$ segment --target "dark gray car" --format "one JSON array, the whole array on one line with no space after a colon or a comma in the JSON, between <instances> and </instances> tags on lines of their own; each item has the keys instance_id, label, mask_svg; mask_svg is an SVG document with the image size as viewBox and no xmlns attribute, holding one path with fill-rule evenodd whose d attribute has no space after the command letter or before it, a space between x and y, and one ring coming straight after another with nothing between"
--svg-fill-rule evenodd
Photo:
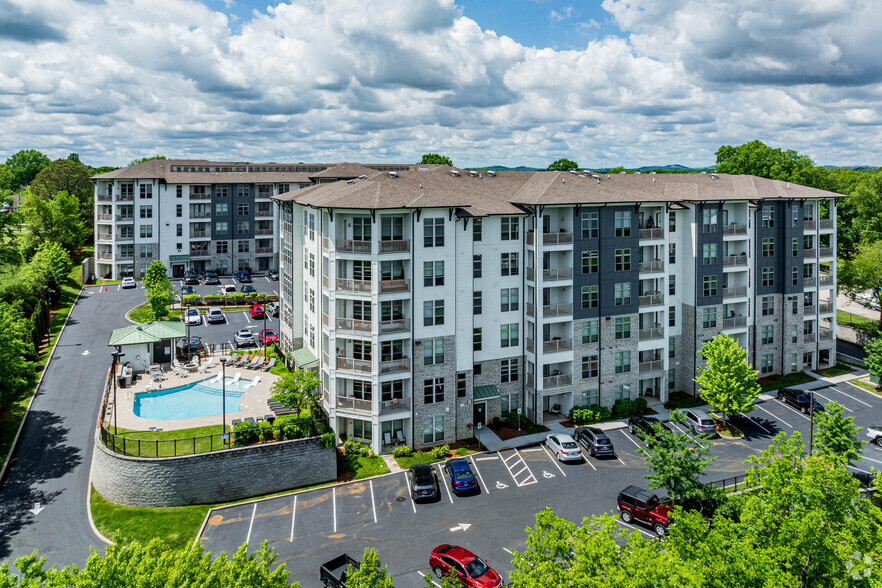
<instances>
[{"instance_id":1,"label":"dark gray car","mask_svg":"<svg viewBox=\"0 0 882 588\"><path fill-rule=\"evenodd\" d=\"M414 501L425 500L435 500L440 498L440 491L438 479L434 469L430 464L417 464L410 467L408 471L408 479L412 497Z\"/></svg>"},{"instance_id":2,"label":"dark gray car","mask_svg":"<svg viewBox=\"0 0 882 588\"><path fill-rule=\"evenodd\" d=\"M704 434L713 436L717 433L715 421L704 411L696 409L688 409L683 412L686 418L685 425L691 430L693 434Z\"/></svg>"},{"instance_id":3,"label":"dark gray car","mask_svg":"<svg viewBox=\"0 0 882 588\"><path fill-rule=\"evenodd\" d=\"M575 435L575 439L584 446L590 456L595 457L599 455L611 456L615 456L614 446L608 436L600 429L593 427L581 427L576 430Z\"/></svg>"}]
</instances>

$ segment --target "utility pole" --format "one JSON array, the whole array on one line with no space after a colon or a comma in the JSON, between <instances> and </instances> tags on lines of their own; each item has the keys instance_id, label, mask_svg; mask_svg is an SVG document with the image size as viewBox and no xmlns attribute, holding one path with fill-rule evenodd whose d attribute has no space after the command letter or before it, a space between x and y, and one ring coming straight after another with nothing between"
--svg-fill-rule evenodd
<instances>
[{"instance_id":1,"label":"utility pole","mask_svg":"<svg viewBox=\"0 0 882 588\"><path fill-rule=\"evenodd\" d=\"M810 436L809 451L808 455L811 456L812 455L813 447L814 420L814 391L810 389Z\"/></svg>"}]
</instances>

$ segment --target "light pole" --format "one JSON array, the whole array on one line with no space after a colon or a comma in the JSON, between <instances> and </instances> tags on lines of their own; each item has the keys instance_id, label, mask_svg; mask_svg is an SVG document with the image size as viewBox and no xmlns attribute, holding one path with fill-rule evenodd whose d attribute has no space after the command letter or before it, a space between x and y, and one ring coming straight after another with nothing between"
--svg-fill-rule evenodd
<instances>
[{"instance_id":1,"label":"light pole","mask_svg":"<svg viewBox=\"0 0 882 588\"><path fill-rule=\"evenodd\" d=\"M191 346L190 333L189 310L191 305L187 303L184 317L187 333L187 355L188 363L191 359Z\"/></svg>"},{"instance_id":2,"label":"light pole","mask_svg":"<svg viewBox=\"0 0 882 588\"><path fill-rule=\"evenodd\" d=\"M814 418L814 390L810 390L810 435L809 452L808 454L809 458L812 454L813 446Z\"/></svg>"},{"instance_id":3,"label":"light pole","mask_svg":"<svg viewBox=\"0 0 882 588\"><path fill-rule=\"evenodd\" d=\"M222 440L225 443L225 380L225 367L228 360L227 358L221 358L220 362L222 366L222 376L221 380L222 384Z\"/></svg>"},{"instance_id":4,"label":"light pole","mask_svg":"<svg viewBox=\"0 0 882 588\"><path fill-rule=\"evenodd\" d=\"M114 394L113 400L114 410L113 408L114 422L114 434L118 434L117 419L118 410L117 399L117 375L119 364L119 358L125 355L118 347L117 350L111 353L113 358L112 363L113 395Z\"/></svg>"},{"instance_id":5,"label":"light pole","mask_svg":"<svg viewBox=\"0 0 882 588\"><path fill-rule=\"evenodd\" d=\"M263 313L263 326L264 340L263 344L264 352L264 363L267 359L267 352L266 348L267 344L266 337L266 325L267 315L266 298L264 298L262 307L264 312Z\"/></svg>"}]
</instances>

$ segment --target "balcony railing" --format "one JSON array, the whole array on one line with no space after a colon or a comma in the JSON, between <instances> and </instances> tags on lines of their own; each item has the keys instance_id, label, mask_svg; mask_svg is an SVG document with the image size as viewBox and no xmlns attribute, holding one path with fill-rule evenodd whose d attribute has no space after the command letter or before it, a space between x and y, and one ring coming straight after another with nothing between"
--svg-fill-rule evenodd
<instances>
[{"instance_id":1,"label":"balcony railing","mask_svg":"<svg viewBox=\"0 0 882 588\"><path fill-rule=\"evenodd\" d=\"M272 209L270 208L262 209L264 208L258 208L256 211L256 216L259 217L272 217L273 215Z\"/></svg>"},{"instance_id":2,"label":"balcony railing","mask_svg":"<svg viewBox=\"0 0 882 588\"><path fill-rule=\"evenodd\" d=\"M98 234L97 240L100 242L112 242L113 240L113 234L111 233L100 233L102 234Z\"/></svg>"},{"instance_id":3,"label":"balcony railing","mask_svg":"<svg viewBox=\"0 0 882 588\"><path fill-rule=\"evenodd\" d=\"M256 247L255 249L255 253L258 254L269 254L273 252L273 247L271 246L269 247Z\"/></svg>"},{"instance_id":4,"label":"balcony railing","mask_svg":"<svg viewBox=\"0 0 882 588\"><path fill-rule=\"evenodd\" d=\"M361 399L355 397L339 396L336 397L336 408L339 409L350 410L364 412L372 412L372 401Z\"/></svg>"},{"instance_id":5,"label":"balcony railing","mask_svg":"<svg viewBox=\"0 0 882 588\"><path fill-rule=\"evenodd\" d=\"M270 226L270 228L259 228L255 230L255 235L273 235L273 230Z\"/></svg>"},{"instance_id":6,"label":"balcony railing","mask_svg":"<svg viewBox=\"0 0 882 588\"><path fill-rule=\"evenodd\" d=\"M821 274L819 277L819 284L822 285L832 285L833 283L833 279L831 275L829 274Z\"/></svg>"},{"instance_id":7,"label":"balcony railing","mask_svg":"<svg viewBox=\"0 0 882 588\"><path fill-rule=\"evenodd\" d=\"M569 232L564 232L552 233L543 233L542 238L544 245L568 245L573 243L573 233Z\"/></svg>"},{"instance_id":8,"label":"balcony railing","mask_svg":"<svg viewBox=\"0 0 882 588\"><path fill-rule=\"evenodd\" d=\"M816 335L813 331L809 333L804 333L803 336L804 343L814 343L816 339Z\"/></svg>"},{"instance_id":9,"label":"balcony railing","mask_svg":"<svg viewBox=\"0 0 882 588\"><path fill-rule=\"evenodd\" d=\"M99 222L102 221L112 221L113 219L113 214L98 214L97 217Z\"/></svg>"},{"instance_id":10,"label":"balcony railing","mask_svg":"<svg viewBox=\"0 0 882 588\"><path fill-rule=\"evenodd\" d=\"M371 293L372 289L372 282L368 280L358 280L337 278L336 283L336 290L345 292L366 293Z\"/></svg>"},{"instance_id":11,"label":"balcony railing","mask_svg":"<svg viewBox=\"0 0 882 588\"><path fill-rule=\"evenodd\" d=\"M322 323L324 326L328 326L329 324L329 317L327 313L322 313Z\"/></svg>"},{"instance_id":12,"label":"balcony railing","mask_svg":"<svg viewBox=\"0 0 882 588\"><path fill-rule=\"evenodd\" d=\"M408 279L399 279L395 280L380 280L380 293L396 293L409 292L410 288Z\"/></svg>"},{"instance_id":13,"label":"balcony railing","mask_svg":"<svg viewBox=\"0 0 882 588\"><path fill-rule=\"evenodd\" d=\"M116 254L116 259L119 260L129 260L134 259L134 253L132 252L122 252Z\"/></svg>"},{"instance_id":14,"label":"balcony railing","mask_svg":"<svg viewBox=\"0 0 882 588\"><path fill-rule=\"evenodd\" d=\"M747 296L747 286L737 286L733 287L729 287L723 288L723 298L729 298L742 297Z\"/></svg>"},{"instance_id":15,"label":"balcony railing","mask_svg":"<svg viewBox=\"0 0 882 588\"><path fill-rule=\"evenodd\" d=\"M543 306L543 315L546 317L562 316L567 315L572 315L573 309L573 303L566 303L564 304L552 304Z\"/></svg>"},{"instance_id":16,"label":"balcony railing","mask_svg":"<svg viewBox=\"0 0 882 588\"><path fill-rule=\"evenodd\" d=\"M110 194L98 194L96 199L100 202L110 202L112 199L112 195Z\"/></svg>"},{"instance_id":17,"label":"balcony railing","mask_svg":"<svg viewBox=\"0 0 882 588\"><path fill-rule=\"evenodd\" d=\"M815 220L810 220L804 219L803 222L803 228L806 229L815 229L817 225Z\"/></svg>"},{"instance_id":18,"label":"balcony railing","mask_svg":"<svg viewBox=\"0 0 882 588\"><path fill-rule=\"evenodd\" d=\"M723 235L747 235L747 224L730 224L723 226Z\"/></svg>"},{"instance_id":19,"label":"balcony railing","mask_svg":"<svg viewBox=\"0 0 882 588\"><path fill-rule=\"evenodd\" d=\"M664 239L664 232L663 228L650 228L646 229L639 229L639 240L645 240Z\"/></svg>"},{"instance_id":20,"label":"balcony railing","mask_svg":"<svg viewBox=\"0 0 882 588\"><path fill-rule=\"evenodd\" d=\"M328 407L329 409L330 395L330 391L323 387L322 392L322 397L323 405L327 411Z\"/></svg>"},{"instance_id":21,"label":"balcony railing","mask_svg":"<svg viewBox=\"0 0 882 588\"><path fill-rule=\"evenodd\" d=\"M113 254L108 252L103 252L105 253L99 253L98 255L98 259L102 261L111 261L114 259Z\"/></svg>"},{"instance_id":22,"label":"balcony railing","mask_svg":"<svg viewBox=\"0 0 882 588\"><path fill-rule=\"evenodd\" d=\"M322 238L322 248L326 251L330 251L331 247L331 241L328 237L324 236Z\"/></svg>"},{"instance_id":23,"label":"balcony railing","mask_svg":"<svg viewBox=\"0 0 882 588\"><path fill-rule=\"evenodd\" d=\"M832 257L833 255L833 248L831 247L820 247L819 249L819 253L820 257Z\"/></svg>"},{"instance_id":24,"label":"balcony railing","mask_svg":"<svg viewBox=\"0 0 882 588\"><path fill-rule=\"evenodd\" d=\"M387 241L380 241L380 253L405 253L410 251L410 240L391 240Z\"/></svg>"},{"instance_id":25,"label":"balcony railing","mask_svg":"<svg viewBox=\"0 0 882 588\"><path fill-rule=\"evenodd\" d=\"M195 193L191 192L189 195L189 199L192 200L210 200L211 196L209 193Z\"/></svg>"},{"instance_id":26,"label":"balcony railing","mask_svg":"<svg viewBox=\"0 0 882 588\"><path fill-rule=\"evenodd\" d=\"M819 228L822 229L831 229L835 228L834 225L833 219L823 219L819 220Z\"/></svg>"},{"instance_id":27,"label":"balcony railing","mask_svg":"<svg viewBox=\"0 0 882 588\"><path fill-rule=\"evenodd\" d=\"M258 192L255 196L256 201L258 199L264 200L269 199L273 196L271 192Z\"/></svg>"},{"instance_id":28,"label":"balcony railing","mask_svg":"<svg viewBox=\"0 0 882 588\"><path fill-rule=\"evenodd\" d=\"M531 303L526 303L526 314L529 316L534 317L535 315L535 309L533 304Z\"/></svg>"},{"instance_id":29,"label":"balcony railing","mask_svg":"<svg viewBox=\"0 0 882 588\"><path fill-rule=\"evenodd\" d=\"M663 304L663 295L659 293L643 295L639 296L639 306L648 306L659 305Z\"/></svg>"},{"instance_id":30,"label":"balcony railing","mask_svg":"<svg viewBox=\"0 0 882 588\"><path fill-rule=\"evenodd\" d=\"M660 272L664 270L664 262L661 260L653 260L655 261L639 262L639 271L643 273L656 272Z\"/></svg>"},{"instance_id":31,"label":"balcony railing","mask_svg":"<svg viewBox=\"0 0 882 588\"><path fill-rule=\"evenodd\" d=\"M387 401L381 401L380 406L380 410L381 414L404 411L409 411L411 405L410 398L402 398L400 399L395 399Z\"/></svg>"},{"instance_id":32,"label":"balcony railing","mask_svg":"<svg viewBox=\"0 0 882 588\"><path fill-rule=\"evenodd\" d=\"M535 235L534 231L527 231L526 238L527 245L534 245L535 239Z\"/></svg>"},{"instance_id":33,"label":"balcony railing","mask_svg":"<svg viewBox=\"0 0 882 588\"><path fill-rule=\"evenodd\" d=\"M527 338L525 339L526 351L531 353L535 353L535 346L534 342L531 338Z\"/></svg>"},{"instance_id":34,"label":"balcony railing","mask_svg":"<svg viewBox=\"0 0 882 588\"><path fill-rule=\"evenodd\" d=\"M572 374L561 374L559 375L555 375L543 377L543 389L559 388L572 385Z\"/></svg>"},{"instance_id":35,"label":"balcony railing","mask_svg":"<svg viewBox=\"0 0 882 588\"><path fill-rule=\"evenodd\" d=\"M350 240L336 239L336 248L337 252L358 253L363 253L370 254L372 249L371 248L371 241Z\"/></svg>"},{"instance_id":36,"label":"balcony railing","mask_svg":"<svg viewBox=\"0 0 882 588\"><path fill-rule=\"evenodd\" d=\"M408 332L410 329L410 319L392 319L394 320L380 321L380 333L382 334L402 332Z\"/></svg>"},{"instance_id":37,"label":"balcony railing","mask_svg":"<svg viewBox=\"0 0 882 588\"><path fill-rule=\"evenodd\" d=\"M531 267L526 267L525 270L525 276L527 281L535 281L535 269Z\"/></svg>"},{"instance_id":38,"label":"balcony railing","mask_svg":"<svg viewBox=\"0 0 882 588\"><path fill-rule=\"evenodd\" d=\"M829 303L821 303L819 306L819 310L821 314L824 314L833 312L833 307L832 303L827 302Z\"/></svg>"},{"instance_id":39,"label":"balcony railing","mask_svg":"<svg viewBox=\"0 0 882 588\"><path fill-rule=\"evenodd\" d=\"M817 253L816 249L812 248L805 248L803 251L804 258L808 259L815 258L817 257Z\"/></svg>"},{"instance_id":40,"label":"balcony railing","mask_svg":"<svg viewBox=\"0 0 882 588\"><path fill-rule=\"evenodd\" d=\"M354 371L364 373L370 373L372 370L372 364L371 360L366 360L343 357L337 357L337 369L342 370Z\"/></svg>"},{"instance_id":41,"label":"balcony railing","mask_svg":"<svg viewBox=\"0 0 882 588\"><path fill-rule=\"evenodd\" d=\"M723 329L732 329L737 328L746 327L747 323L745 316L739 316L737 317L723 318Z\"/></svg>"},{"instance_id":42,"label":"balcony railing","mask_svg":"<svg viewBox=\"0 0 882 588\"><path fill-rule=\"evenodd\" d=\"M124 242L133 241L134 239L134 234L118 234L116 237L116 241L120 242Z\"/></svg>"},{"instance_id":43,"label":"balcony railing","mask_svg":"<svg viewBox=\"0 0 882 588\"><path fill-rule=\"evenodd\" d=\"M404 356L403 358L385 361L380 361L380 373L383 374L409 371L410 367L410 359Z\"/></svg>"},{"instance_id":44,"label":"balcony railing","mask_svg":"<svg viewBox=\"0 0 882 588\"><path fill-rule=\"evenodd\" d=\"M571 351L573 347L573 338L567 339L559 339L548 341L543 341L543 353L553 353L563 351Z\"/></svg>"},{"instance_id":45,"label":"balcony railing","mask_svg":"<svg viewBox=\"0 0 882 588\"><path fill-rule=\"evenodd\" d=\"M323 365L330 367L331 366L328 353L326 351L322 351L322 357Z\"/></svg>"},{"instance_id":46,"label":"balcony railing","mask_svg":"<svg viewBox=\"0 0 882 588\"><path fill-rule=\"evenodd\" d=\"M642 373L654 371L658 371L663 369L663 360L652 360L652 361L639 362L639 373Z\"/></svg>"},{"instance_id":47,"label":"balcony railing","mask_svg":"<svg viewBox=\"0 0 882 588\"><path fill-rule=\"evenodd\" d=\"M211 256L210 251L206 249L201 249L199 250L191 250L189 255L191 259L198 258L207 258Z\"/></svg>"},{"instance_id":48,"label":"balcony railing","mask_svg":"<svg viewBox=\"0 0 882 588\"><path fill-rule=\"evenodd\" d=\"M123 195L118 194L115 198L115 201L120 202L131 202L135 199L133 194L129 194Z\"/></svg>"},{"instance_id":49,"label":"balcony railing","mask_svg":"<svg viewBox=\"0 0 882 588\"><path fill-rule=\"evenodd\" d=\"M197 231L191 231L191 238L205 238L209 237L209 235L208 231L204 230L201 230Z\"/></svg>"},{"instance_id":50,"label":"balcony railing","mask_svg":"<svg viewBox=\"0 0 882 588\"><path fill-rule=\"evenodd\" d=\"M211 213L209 212L193 212L189 215L191 219L210 219L211 217Z\"/></svg>"},{"instance_id":51,"label":"balcony railing","mask_svg":"<svg viewBox=\"0 0 882 588\"><path fill-rule=\"evenodd\" d=\"M833 336L833 331L830 329L823 329L823 328L819 330L819 341L827 341L832 340Z\"/></svg>"},{"instance_id":52,"label":"balcony railing","mask_svg":"<svg viewBox=\"0 0 882 588\"><path fill-rule=\"evenodd\" d=\"M542 275L544 281L569 280L573 279L573 272L572 268L557 268L555 269L551 269L543 270Z\"/></svg>"},{"instance_id":53,"label":"balcony railing","mask_svg":"<svg viewBox=\"0 0 882 588\"><path fill-rule=\"evenodd\" d=\"M649 328L647 329L640 329L638 332L638 340L642 341L647 340L659 339L663 338L663 328Z\"/></svg>"},{"instance_id":54,"label":"balcony railing","mask_svg":"<svg viewBox=\"0 0 882 588\"><path fill-rule=\"evenodd\" d=\"M804 305L803 308L803 314L806 315L812 315L816 314L816 308L815 306L810 304L811 305Z\"/></svg>"},{"instance_id":55,"label":"balcony railing","mask_svg":"<svg viewBox=\"0 0 882 588\"><path fill-rule=\"evenodd\" d=\"M723 257L723 267L748 266L748 259L746 255L729 255Z\"/></svg>"},{"instance_id":56,"label":"balcony railing","mask_svg":"<svg viewBox=\"0 0 882 588\"><path fill-rule=\"evenodd\" d=\"M134 220L134 216L132 215L116 215L115 219L119 222L133 222Z\"/></svg>"},{"instance_id":57,"label":"balcony railing","mask_svg":"<svg viewBox=\"0 0 882 588\"><path fill-rule=\"evenodd\" d=\"M336 329L342 331L347 331L365 333L370 333L372 329L372 322L369 320L364 320L352 318L337 318L335 322Z\"/></svg>"}]
</instances>

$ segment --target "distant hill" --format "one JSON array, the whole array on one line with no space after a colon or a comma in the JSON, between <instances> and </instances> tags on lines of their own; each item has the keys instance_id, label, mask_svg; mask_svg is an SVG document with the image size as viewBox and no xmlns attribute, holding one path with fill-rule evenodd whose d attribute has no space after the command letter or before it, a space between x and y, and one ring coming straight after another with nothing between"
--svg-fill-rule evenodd
<instances>
[{"instance_id":1,"label":"distant hill","mask_svg":"<svg viewBox=\"0 0 882 588\"><path fill-rule=\"evenodd\" d=\"M492 166L480 166L474 169L490 170L495 171L540 171L546 168L541 168L525 166L511 167L494 165Z\"/></svg>"},{"instance_id":2,"label":"distant hill","mask_svg":"<svg viewBox=\"0 0 882 588\"><path fill-rule=\"evenodd\" d=\"M703 171L713 171L713 166L697 168L692 168L677 164L672 165L654 166L644 166L636 168L625 168L629 171L634 171L647 172L655 170L676 173L693 173ZM542 171L546 169L545 167L538 167L524 166L510 167L498 165L490 166L479 166L473 169L482 169L497 171L515 170L516 171ZM600 173L608 173L611 168L596 168L586 167L586 169Z\"/></svg>"},{"instance_id":3,"label":"distant hill","mask_svg":"<svg viewBox=\"0 0 882 588\"><path fill-rule=\"evenodd\" d=\"M848 169L863 172L872 172L881 168L874 166L861 165L859 166L843 166L825 165L824 168L827 169Z\"/></svg>"}]
</instances>

